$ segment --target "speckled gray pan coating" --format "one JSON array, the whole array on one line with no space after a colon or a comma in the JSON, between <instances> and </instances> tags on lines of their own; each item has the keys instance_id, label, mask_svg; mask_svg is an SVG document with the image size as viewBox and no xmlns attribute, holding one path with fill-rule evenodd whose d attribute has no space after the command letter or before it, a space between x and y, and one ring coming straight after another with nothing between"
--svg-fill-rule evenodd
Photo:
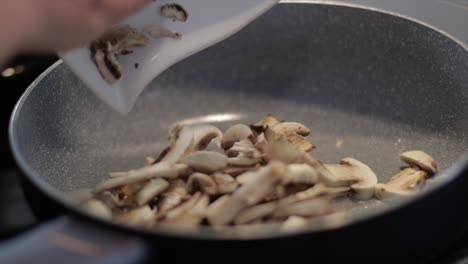
<instances>
[{"instance_id":1,"label":"speckled gray pan coating","mask_svg":"<svg viewBox=\"0 0 468 264\"><path fill-rule=\"evenodd\" d=\"M18 152L34 174L58 190L67 191L92 186L106 177L108 172L125 170L143 165L145 156L158 154L167 142L167 130L171 124L180 120L209 115L230 113L241 119L212 124L224 129L232 124L253 122L269 112L283 119L301 122L312 129L311 138L318 148L312 154L326 162L337 162L340 158L351 156L367 163L383 182L399 170L398 152L419 148L433 155L442 170L457 161L467 149L468 117L468 52L444 35L414 22L385 14L354 8L323 5L295 4L283 4L276 7L234 36L172 67L154 81L141 97L132 112L126 116L119 115L101 102L62 64L55 67L32 89L18 110L14 125ZM336 147L336 140L344 140L341 149Z\"/></svg>"}]
</instances>

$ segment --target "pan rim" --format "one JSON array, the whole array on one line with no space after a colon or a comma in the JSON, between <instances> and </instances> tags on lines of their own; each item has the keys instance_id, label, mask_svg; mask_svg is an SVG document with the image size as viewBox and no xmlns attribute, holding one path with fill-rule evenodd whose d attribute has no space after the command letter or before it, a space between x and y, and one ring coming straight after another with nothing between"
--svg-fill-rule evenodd
<instances>
[{"instance_id":1,"label":"pan rim","mask_svg":"<svg viewBox=\"0 0 468 264\"><path fill-rule=\"evenodd\" d=\"M394 202L389 206L379 206L361 213L357 216L348 215L345 219L338 220L332 216L326 216L311 220L305 228L292 233L280 232L277 228L271 229L266 228L261 232L251 234L247 236L235 235L241 228L231 228L234 232L218 232L208 228L204 228L196 232L187 232L159 227L149 230L108 221L86 214L67 199L63 198L63 193L57 190L40 178L36 172L28 165L22 154L18 144L16 122L20 115L23 107L33 89L48 75L63 64L63 60L58 60L29 85L15 106L12 112L9 125L9 141L15 160L26 177L37 189L63 207L73 215L77 215L85 219L122 232L140 233L142 236L155 235L179 238L218 240L257 240L281 238L302 234L322 233L333 230L345 228L377 218L408 206L424 198L445 187L461 175L468 163L468 153L463 154L451 167L439 173L436 183L414 196ZM468 52L468 45L450 34L438 28L416 19L393 12L365 6L334 1L300 0L282 0L281 4L311 4L346 7L381 13L387 15L394 16L418 24L435 31L453 41ZM319 222L323 224L317 226Z\"/></svg>"}]
</instances>

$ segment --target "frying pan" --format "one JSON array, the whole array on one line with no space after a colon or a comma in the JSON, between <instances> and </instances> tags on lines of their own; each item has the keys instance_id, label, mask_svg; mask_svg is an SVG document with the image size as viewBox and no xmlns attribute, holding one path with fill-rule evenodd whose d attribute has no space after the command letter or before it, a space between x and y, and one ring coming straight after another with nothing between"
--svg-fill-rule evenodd
<instances>
[{"instance_id":1,"label":"frying pan","mask_svg":"<svg viewBox=\"0 0 468 264\"><path fill-rule=\"evenodd\" d=\"M252 261L316 261L322 259L329 263L355 261L378 263L426 262L445 249L465 231L468 218L468 191L466 146L468 122L468 54L466 45L433 28L405 18L373 10L328 4L288 4L277 6L235 36L172 67L152 83L130 114L123 116L115 113L91 94L66 66L59 62L46 71L25 93L14 110L10 128L11 145L16 159L23 172L25 192L35 212L45 218L56 217L30 233L4 246L0 254L0 263L13 263L34 259L35 263L95 261L103 263L162 262L200 261L211 262ZM145 156L155 155L165 147L168 127L182 119L186 123L211 123L223 129L235 123L251 123L266 113L271 113L281 118L301 122L313 129L312 138L318 147L314 155L326 162L336 162L341 158L350 156L366 162L377 174L381 182L388 180L399 169L398 152L419 148L430 153L437 161L441 172L429 181L421 193L411 198L393 203L370 201L349 206L347 217L314 219L307 228L297 233L286 234L273 230L244 230L233 228L221 232L206 228L193 232L156 228L150 231L99 220L79 210L66 195L70 191L90 187L102 180L110 172L140 167ZM344 142L339 150L334 144L339 138Z\"/></svg>"}]
</instances>

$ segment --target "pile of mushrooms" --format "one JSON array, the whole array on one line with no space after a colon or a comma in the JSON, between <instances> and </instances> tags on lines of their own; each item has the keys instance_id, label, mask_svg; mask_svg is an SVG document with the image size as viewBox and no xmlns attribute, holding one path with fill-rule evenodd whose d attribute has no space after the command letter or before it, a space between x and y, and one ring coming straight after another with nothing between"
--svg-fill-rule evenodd
<instances>
[{"instance_id":1,"label":"pile of mushrooms","mask_svg":"<svg viewBox=\"0 0 468 264\"><path fill-rule=\"evenodd\" d=\"M295 122L283 122L271 115L268 115L253 125L237 124L223 132L211 125L193 126L174 126L169 132L169 146L156 158L146 158L147 165L141 168L124 172L110 173L110 178L96 185L91 196L81 202L81 206L96 216L132 225L141 225L149 227L159 224L176 225L195 227L202 225L220 226L229 225L242 225L277 222L287 227L301 226L309 218L331 214L339 210L334 207L334 201L347 197L355 200L382 199L410 195L416 192L427 177L436 173L437 169L435 162L429 155L421 151L409 151L401 154L400 159L408 165L386 183L378 183L378 178L369 166L358 160L351 158L343 158L336 164L325 164L313 157L309 152L316 147L307 137L311 131L305 125Z\"/></svg>"}]
</instances>

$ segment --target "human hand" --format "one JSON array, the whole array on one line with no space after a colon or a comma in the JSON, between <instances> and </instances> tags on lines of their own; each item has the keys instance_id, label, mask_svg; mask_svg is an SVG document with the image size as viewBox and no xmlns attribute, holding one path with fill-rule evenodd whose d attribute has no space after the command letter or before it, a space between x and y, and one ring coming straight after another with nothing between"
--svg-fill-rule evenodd
<instances>
[{"instance_id":1,"label":"human hand","mask_svg":"<svg viewBox=\"0 0 468 264\"><path fill-rule=\"evenodd\" d=\"M19 10L23 10L25 14L20 15L21 19L26 19L24 32L22 32L22 44L21 49L24 51L61 51L73 48L87 43L97 38L110 27L130 15L134 13L153 0L14 0L23 3Z\"/></svg>"}]
</instances>

